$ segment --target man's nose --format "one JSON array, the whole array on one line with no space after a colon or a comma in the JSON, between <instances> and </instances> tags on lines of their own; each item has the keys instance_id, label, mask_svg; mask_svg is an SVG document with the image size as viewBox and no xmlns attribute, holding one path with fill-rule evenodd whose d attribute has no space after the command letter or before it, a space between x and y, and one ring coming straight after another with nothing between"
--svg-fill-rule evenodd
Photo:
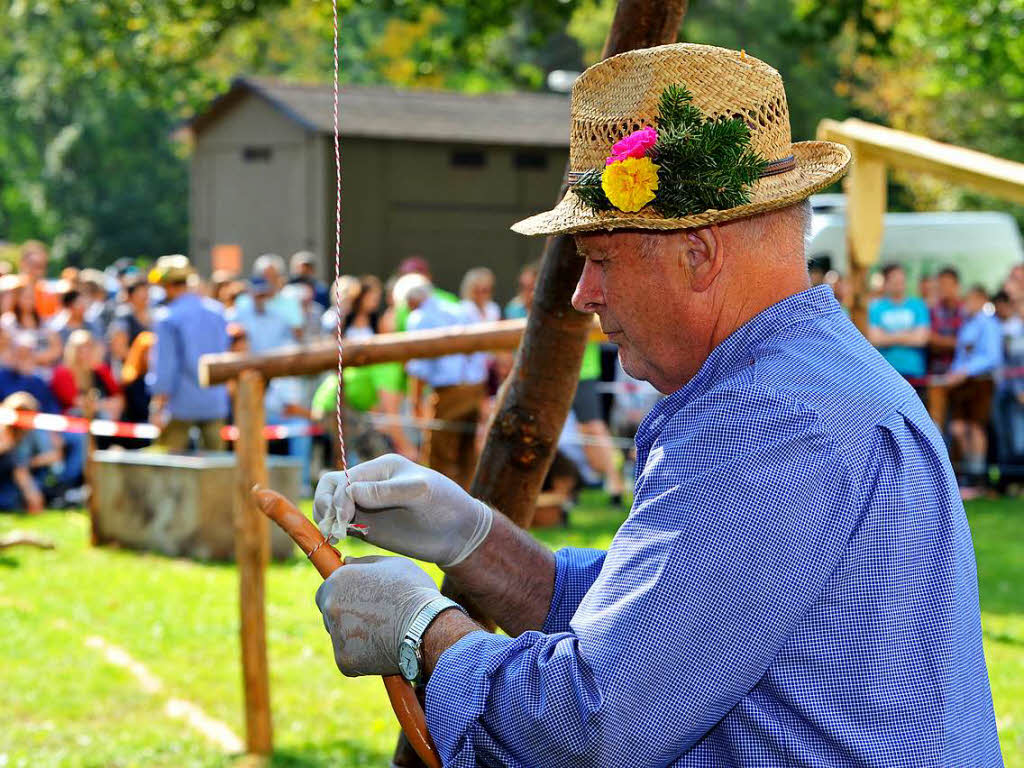
<instances>
[{"instance_id":1,"label":"man's nose","mask_svg":"<svg viewBox=\"0 0 1024 768\"><path fill-rule=\"evenodd\" d=\"M597 269L588 259L584 264L583 271L578 282L572 298L572 305L578 312L594 312L603 302L603 298Z\"/></svg>"}]
</instances>

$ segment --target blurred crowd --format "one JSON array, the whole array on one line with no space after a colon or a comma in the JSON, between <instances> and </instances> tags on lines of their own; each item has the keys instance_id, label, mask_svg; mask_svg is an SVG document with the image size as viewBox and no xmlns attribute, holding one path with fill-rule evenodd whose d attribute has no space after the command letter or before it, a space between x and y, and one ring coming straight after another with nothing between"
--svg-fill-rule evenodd
<instances>
[{"instance_id":1,"label":"blurred crowd","mask_svg":"<svg viewBox=\"0 0 1024 768\"><path fill-rule=\"evenodd\" d=\"M898 263L885 264L873 277L868 303L868 338L893 367L912 384L943 431L965 497L990 489L1019 493L1024 476L1024 264L1017 264L1005 277L999 290L992 295L982 284L963 285L958 270L951 266L920 277L914 291L908 284L906 269ZM833 283L842 299L842 283L833 275L812 269L812 281Z\"/></svg>"},{"instance_id":2,"label":"blurred crowd","mask_svg":"<svg viewBox=\"0 0 1024 768\"><path fill-rule=\"evenodd\" d=\"M154 448L173 451L229 449L224 428L232 422L232 394L228 387L203 387L198 380L198 361L204 354L230 351L255 353L322 338L366 339L379 333L442 328L528 315L538 269L530 264L519 273L515 295L502 309L495 300L495 274L483 267L467 271L456 295L434 284L429 263L419 255L405 259L390 278L343 276L330 286L317 276L317 258L310 252L295 253L288 260L270 253L257 258L248 276L219 271L202 277L184 255L160 257L153 265L119 262L104 270L66 268L57 279L47 279L48 253L44 244L33 241L22 245L19 264L0 263L0 406L12 411L35 412L155 425L161 429ZM465 485L469 483L497 391L512 367L513 353L479 354L344 368L342 422L350 464L393 451L426 463ZM598 342L587 347L572 410L547 487L568 501L581 484L604 486L614 503L622 503L628 437L657 394L643 383L629 381ZM83 434L23 427L6 418L0 429L0 510L81 505L87 493L84 475L88 438ZM270 451L299 459L306 492L315 484L317 471L337 466L337 374L316 377L277 377L268 382L264 404L267 424L280 428L282 438L271 442ZM96 448L144 448L152 443L146 439L95 437Z\"/></svg>"},{"instance_id":3,"label":"blurred crowd","mask_svg":"<svg viewBox=\"0 0 1024 768\"><path fill-rule=\"evenodd\" d=\"M435 284L426 258L409 256L389 278L343 276L330 286L318 276L318 259L310 252L259 256L247 276L220 271L202 277L185 256L164 256L152 264L118 262L104 270L68 268L48 279L48 250L42 242L24 243L17 265L0 261L0 409L0 425L0 510L82 505L88 491L83 480L89 439L82 433L27 428L12 421L11 412L34 412L155 425L161 430L154 447L167 451L225 450L233 395L227 387L202 387L197 376L201 355L229 351L255 353L341 334L351 342L397 331L438 329L528 315L533 302L538 267L529 264L520 271L512 300L498 305L494 273L482 266L463 276L457 295ZM915 388L944 431L965 492L988 487L1004 490L1024 480L1024 264L1012 269L999 292L991 296L980 286L963 286L953 267L921 278L914 296L901 265L889 264L875 276L868 311L868 339ZM513 366L512 352L467 354L344 368L341 420L350 464L394 451L432 467L468 487L498 391ZM660 395L648 384L631 379L619 367L614 347L592 340L586 347L573 403L545 489L568 506L580 486L604 487L613 504L620 504L630 475L632 437L640 421ZM337 374L314 377L279 377L268 381L264 404L267 424L280 429L269 451L298 458L307 493L321 470L337 466ZM149 439L94 437L96 448L144 448ZM842 301L842 280L811 265L812 283L830 283Z\"/></svg>"}]
</instances>

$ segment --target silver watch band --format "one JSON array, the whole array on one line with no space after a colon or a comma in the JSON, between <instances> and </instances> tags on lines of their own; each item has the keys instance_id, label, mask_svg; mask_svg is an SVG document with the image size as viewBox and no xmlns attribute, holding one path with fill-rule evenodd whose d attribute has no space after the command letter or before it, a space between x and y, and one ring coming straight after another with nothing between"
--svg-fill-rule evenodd
<instances>
[{"instance_id":1,"label":"silver watch band","mask_svg":"<svg viewBox=\"0 0 1024 768\"><path fill-rule=\"evenodd\" d=\"M465 610L458 603L444 596L437 596L421 608L408 627L403 639L410 641L418 647L427 628L437 615L448 608L456 608L465 614Z\"/></svg>"}]
</instances>

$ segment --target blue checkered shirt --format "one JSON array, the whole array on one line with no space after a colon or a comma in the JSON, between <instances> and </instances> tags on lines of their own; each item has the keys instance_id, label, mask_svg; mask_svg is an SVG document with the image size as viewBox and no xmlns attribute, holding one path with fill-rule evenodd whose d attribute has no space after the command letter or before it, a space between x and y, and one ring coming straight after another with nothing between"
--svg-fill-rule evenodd
<instances>
[{"instance_id":1,"label":"blue checkered shirt","mask_svg":"<svg viewBox=\"0 0 1024 768\"><path fill-rule=\"evenodd\" d=\"M848 321L826 286L796 294L762 312L716 347L694 379L651 410L636 436L638 476L634 506L606 552L571 548L558 551L553 600L543 628L512 638L477 632L465 636L442 655L427 688L427 723L447 766L811 766L997 766L1002 764L982 644L975 562L969 530L943 442L914 392Z\"/></svg>"}]
</instances>

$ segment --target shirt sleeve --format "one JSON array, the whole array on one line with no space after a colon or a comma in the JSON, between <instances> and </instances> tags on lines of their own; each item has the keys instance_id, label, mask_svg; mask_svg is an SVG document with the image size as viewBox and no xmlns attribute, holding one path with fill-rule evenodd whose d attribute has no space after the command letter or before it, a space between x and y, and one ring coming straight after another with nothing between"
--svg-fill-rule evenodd
<instances>
[{"instance_id":1,"label":"shirt sleeve","mask_svg":"<svg viewBox=\"0 0 1024 768\"><path fill-rule=\"evenodd\" d=\"M570 622L584 596L598 576L605 558L605 552L601 550L574 548L564 548L555 554L556 573L551 605L543 627L543 632L550 633L569 631Z\"/></svg>"},{"instance_id":2,"label":"shirt sleeve","mask_svg":"<svg viewBox=\"0 0 1024 768\"><path fill-rule=\"evenodd\" d=\"M855 526L864 494L830 439L805 425L797 413L758 409L759 441L749 440L750 420L741 420L734 430L718 422L694 443L682 438L677 445L652 451L634 509L614 539L597 577L564 632L527 632L514 639L477 632L466 636L442 654L427 687L427 722L446 766L665 766L687 752L756 685L827 583ZM694 470L696 450L713 460Z\"/></svg>"},{"instance_id":3,"label":"shirt sleeve","mask_svg":"<svg viewBox=\"0 0 1024 768\"><path fill-rule=\"evenodd\" d=\"M153 352L154 362L153 366L154 376L152 391L153 395L173 395L176 383L176 370L179 358L176 335L170 323L169 318L164 318L156 325L156 341Z\"/></svg>"}]
</instances>

